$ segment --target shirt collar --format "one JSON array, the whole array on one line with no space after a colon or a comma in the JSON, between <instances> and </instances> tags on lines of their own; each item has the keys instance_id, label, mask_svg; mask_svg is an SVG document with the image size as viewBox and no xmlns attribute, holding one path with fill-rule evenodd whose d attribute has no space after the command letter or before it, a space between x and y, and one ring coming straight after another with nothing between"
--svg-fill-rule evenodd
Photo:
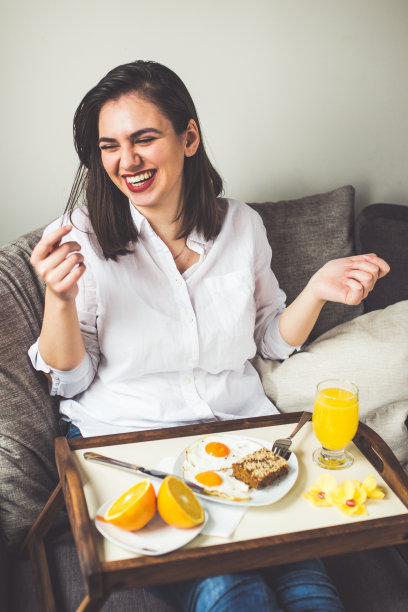
<instances>
[{"instance_id":1,"label":"shirt collar","mask_svg":"<svg viewBox=\"0 0 408 612\"><path fill-rule=\"evenodd\" d=\"M143 223L147 221L143 215L134 207L130 200L129 201L130 211L135 225L138 232L141 232L141 230Z\"/></svg>"},{"instance_id":2,"label":"shirt collar","mask_svg":"<svg viewBox=\"0 0 408 612\"><path fill-rule=\"evenodd\" d=\"M130 211L137 230L140 233L144 227L145 229L149 228L153 231L149 223L146 219L133 205L129 199ZM205 246L210 246L213 242L213 240L206 240L202 232L200 232L195 229L193 229L187 239Z\"/></svg>"},{"instance_id":3,"label":"shirt collar","mask_svg":"<svg viewBox=\"0 0 408 612\"><path fill-rule=\"evenodd\" d=\"M205 246L213 242L212 240L206 240L202 232L199 232L195 229L194 228L188 237L188 239Z\"/></svg>"}]
</instances>

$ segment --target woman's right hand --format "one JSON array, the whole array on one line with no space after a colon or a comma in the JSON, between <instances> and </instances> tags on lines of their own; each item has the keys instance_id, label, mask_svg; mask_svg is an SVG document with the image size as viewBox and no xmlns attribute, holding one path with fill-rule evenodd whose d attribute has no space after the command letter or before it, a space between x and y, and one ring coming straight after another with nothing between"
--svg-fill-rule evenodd
<instances>
[{"instance_id":1,"label":"woman's right hand","mask_svg":"<svg viewBox=\"0 0 408 612\"><path fill-rule=\"evenodd\" d=\"M76 241L70 241L60 244L61 240L72 230L72 226L63 226L43 237L37 244L33 250L30 261L37 273L45 282L48 290L52 292L56 297L64 301L74 301L78 293L78 281L85 271L84 256L79 252L81 247Z\"/></svg>"}]
</instances>

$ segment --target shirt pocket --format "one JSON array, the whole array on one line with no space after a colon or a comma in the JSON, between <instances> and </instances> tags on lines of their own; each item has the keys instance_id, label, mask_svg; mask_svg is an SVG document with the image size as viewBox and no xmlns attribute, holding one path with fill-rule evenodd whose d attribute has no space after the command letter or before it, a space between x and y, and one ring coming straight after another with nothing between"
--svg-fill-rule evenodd
<instances>
[{"instance_id":1,"label":"shirt pocket","mask_svg":"<svg viewBox=\"0 0 408 612\"><path fill-rule=\"evenodd\" d=\"M204 281L207 292L210 298L210 303L215 317L219 322L224 332L231 336L243 336L249 334L253 335L254 331L256 313L256 309L254 295L254 280L250 268L242 268L229 273L211 277L207 277Z\"/></svg>"}]
</instances>

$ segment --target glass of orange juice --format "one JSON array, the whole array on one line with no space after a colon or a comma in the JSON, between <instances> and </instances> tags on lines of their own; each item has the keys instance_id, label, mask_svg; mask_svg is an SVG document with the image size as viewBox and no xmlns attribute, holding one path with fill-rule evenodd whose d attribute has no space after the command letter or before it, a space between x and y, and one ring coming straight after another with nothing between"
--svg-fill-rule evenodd
<instances>
[{"instance_id":1,"label":"glass of orange juice","mask_svg":"<svg viewBox=\"0 0 408 612\"><path fill-rule=\"evenodd\" d=\"M313 415L313 426L315 434L322 446L314 451L313 458L318 465L326 469L342 469L348 467L353 463L354 459L351 453L345 450L345 446L353 439L358 427L358 388L352 383L344 380L334 379L329 379L319 383L317 387Z\"/></svg>"}]
</instances>

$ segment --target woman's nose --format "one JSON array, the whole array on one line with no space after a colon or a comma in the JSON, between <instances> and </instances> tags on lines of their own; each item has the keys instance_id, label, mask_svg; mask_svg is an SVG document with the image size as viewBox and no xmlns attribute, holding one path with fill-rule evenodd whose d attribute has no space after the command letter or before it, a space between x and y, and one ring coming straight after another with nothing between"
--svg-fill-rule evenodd
<instances>
[{"instance_id":1,"label":"woman's nose","mask_svg":"<svg viewBox=\"0 0 408 612\"><path fill-rule=\"evenodd\" d=\"M131 146L122 149L121 155L121 165L123 169L130 170L137 169L141 167L143 163L143 161L139 153Z\"/></svg>"}]
</instances>

